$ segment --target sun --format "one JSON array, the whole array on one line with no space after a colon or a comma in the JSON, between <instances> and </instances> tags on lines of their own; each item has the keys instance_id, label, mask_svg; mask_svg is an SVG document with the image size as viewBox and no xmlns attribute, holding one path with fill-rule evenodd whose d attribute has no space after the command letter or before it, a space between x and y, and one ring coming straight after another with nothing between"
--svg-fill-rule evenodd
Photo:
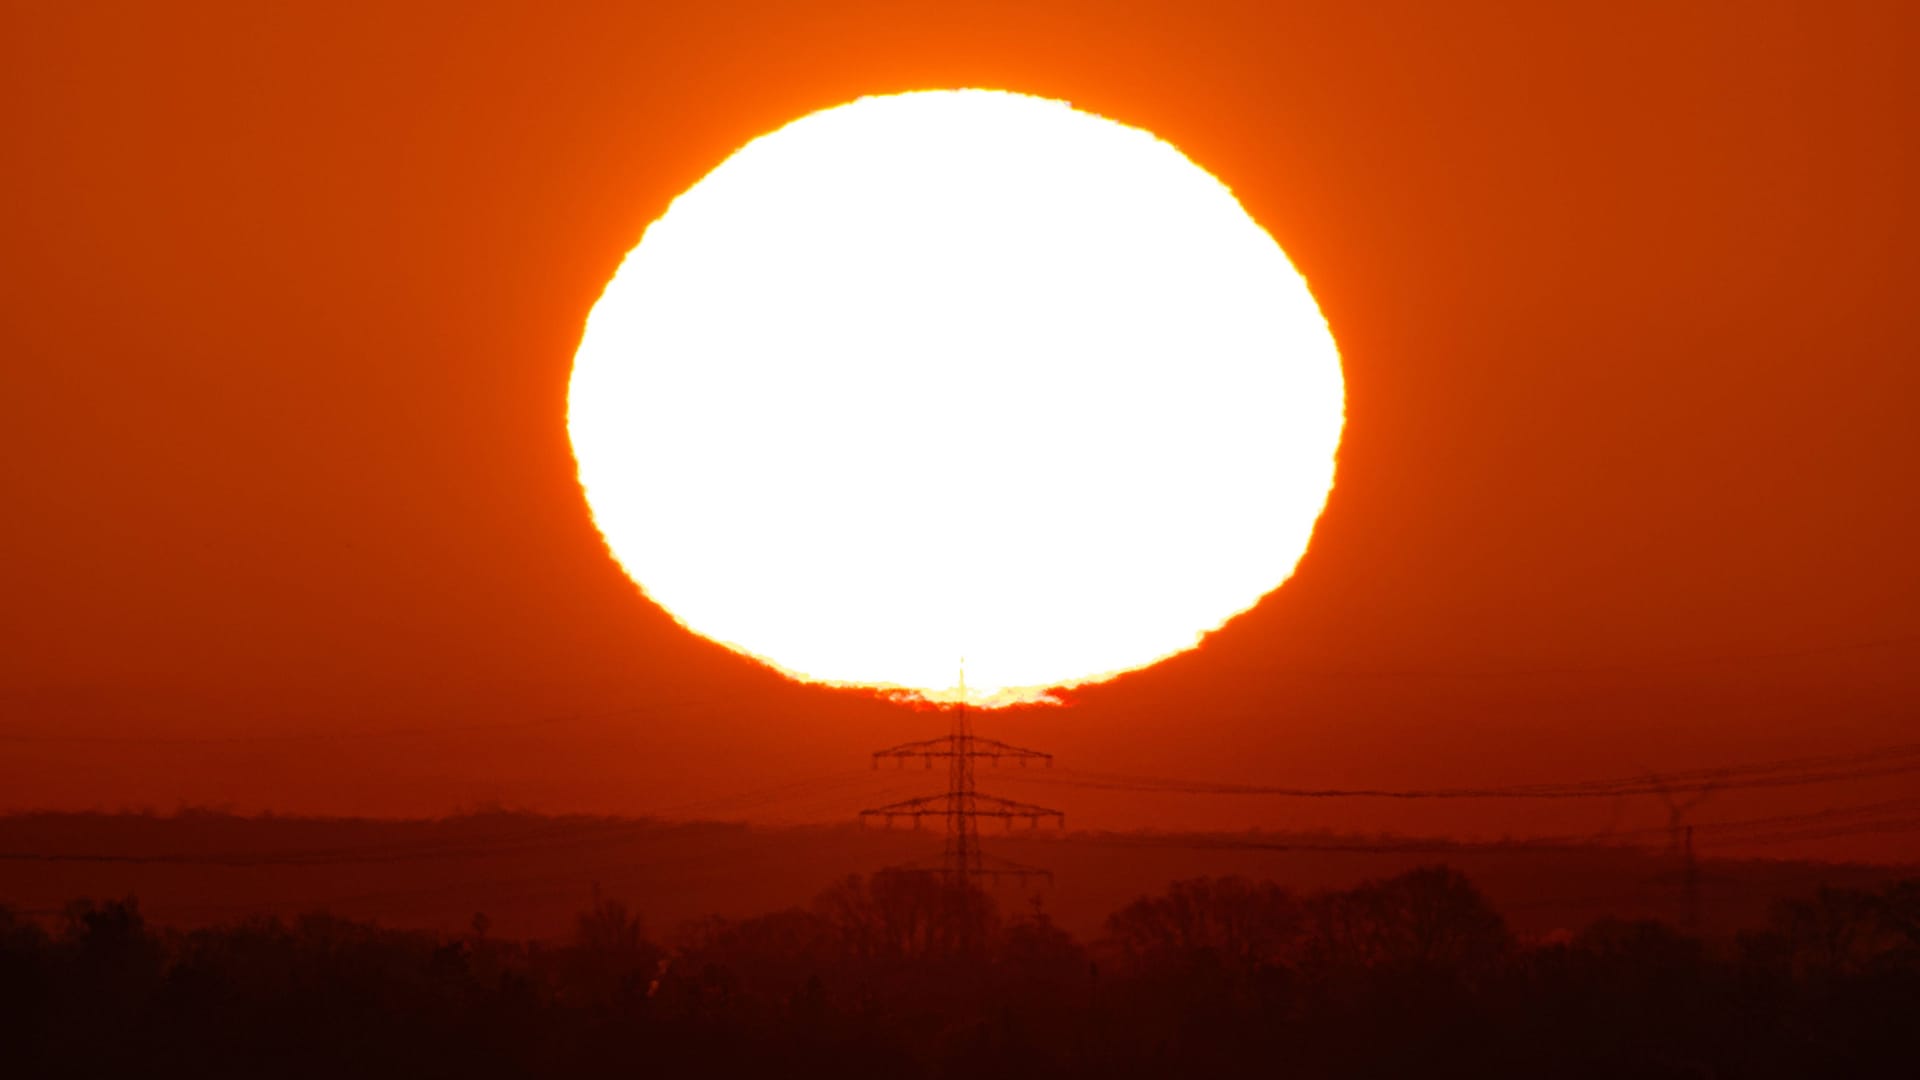
<instances>
[{"instance_id":1,"label":"sun","mask_svg":"<svg viewBox=\"0 0 1920 1080\"><path fill-rule=\"evenodd\" d=\"M1099 681L1183 651L1285 582L1302 556L1330 489L1345 414L1337 346L1303 278L1225 186L1155 135L1050 100L997 91L954 90L871 97L807 116L745 145L675 201L627 257L590 314L571 378L568 421L586 499L611 552L644 593L689 629L802 680L954 699L989 705L1044 700L1049 690Z\"/></svg>"}]
</instances>

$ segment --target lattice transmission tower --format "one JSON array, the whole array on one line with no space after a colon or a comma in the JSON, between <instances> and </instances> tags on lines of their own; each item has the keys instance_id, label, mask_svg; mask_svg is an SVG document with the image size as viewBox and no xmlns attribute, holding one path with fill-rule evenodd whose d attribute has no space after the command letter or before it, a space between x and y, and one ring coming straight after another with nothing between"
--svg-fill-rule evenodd
<instances>
[{"instance_id":1,"label":"lattice transmission tower","mask_svg":"<svg viewBox=\"0 0 1920 1080\"><path fill-rule=\"evenodd\" d=\"M1680 800L1668 787L1658 775L1650 774L1649 779L1665 803L1669 813L1669 854L1680 859L1680 868L1677 876L1681 889L1680 927L1690 933L1699 933L1701 926L1700 873L1694 846L1694 827L1685 820L1689 813L1714 794L1715 784L1709 783L1699 789L1692 799Z\"/></svg>"},{"instance_id":2,"label":"lattice transmission tower","mask_svg":"<svg viewBox=\"0 0 1920 1080\"><path fill-rule=\"evenodd\" d=\"M1012 876L1024 884L1029 877L1051 881L1050 871L984 855L979 844L979 820L985 818L999 819L1010 829L1017 819L1035 828L1048 817L1064 828L1063 812L978 791L975 780L975 763L984 758L996 766L1003 760L1016 761L1023 767L1037 761L1050 767L1053 755L975 735L965 699L964 672L960 684L961 700L952 712L951 732L943 737L902 744L873 753L873 767L878 768L883 760L891 760L898 767L917 757L930 770L936 759L945 759L948 771L947 792L906 799L859 812L862 825L879 818L890 827L896 819L910 818L917 828L926 818L944 818L945 840L942 863L937 868L911 865L889 868L889 872L938 873L950 887L959 888L976 879L998 880Z\"/></svg>"}]
</instances>

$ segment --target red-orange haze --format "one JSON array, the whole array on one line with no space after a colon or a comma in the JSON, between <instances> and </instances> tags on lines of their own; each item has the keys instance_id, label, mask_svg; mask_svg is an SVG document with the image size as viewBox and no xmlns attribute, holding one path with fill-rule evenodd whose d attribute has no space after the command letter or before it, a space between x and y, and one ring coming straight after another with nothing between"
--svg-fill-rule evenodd
<instances>
[{"instance_id":1,"label":"red-orange haze","mask_svg":"<svg viewBox=\"0 0 1920 1080\"><path fill-rule=\"evenodd\" d=\"M790 682L689 634L635 593L588 519L566 433L567 379L586 313L647 222L735 147L800 115L872 92L982 85L1061 99L1162 135L1223 181L1304 273L1340 342L1349 397L1337 486L1292 582L1190 654L1077 694L1070 707L996 713L992 732L1083 770L1263 785L1425 787L1578 780L1872 748L1913 740L1920 711L1920 203L1920 8L1906 4L1141 4L1022 1L956 5L719 3L7 5L0 16L0 775L5 808L204 804L294 812L428 814L491 801L556 810L716 812L772 820L844 820L892 780L729 802L731 794L863 769L869 749L937 732L937 715ZM1008 793L1062 807L1079 827L1307 827L1480 835L1574 833L1666 823L1653 798L1524 804L1300 800L1046 788L1013 778ZM1702 819L1800 813L1904 796L1903 775L1723 793L1694 811ZM1807 850L1834 856L1920 857L1920 833L1836 837Z\"/></svg>"}]
</instances>

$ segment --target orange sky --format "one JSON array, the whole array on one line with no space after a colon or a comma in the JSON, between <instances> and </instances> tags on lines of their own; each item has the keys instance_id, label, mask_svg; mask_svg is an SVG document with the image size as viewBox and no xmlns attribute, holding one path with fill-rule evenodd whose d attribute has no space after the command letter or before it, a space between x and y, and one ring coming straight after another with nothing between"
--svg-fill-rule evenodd
<instances>
[{"instance_id":1,"label":"orange sky","mask_svg":"<svg viewBox=\"0 0 1920 1080\"><path fill-rule=\"evenodd\" d=\"M1920 728L1920 207L1920 10L1908 4L1235 4L1019 3L0 5L0 749L0 807L228 803L240 809L423 814L488 800L552 809L645 811L862 767L870 747L932 733L937 716L787 683L677 629L608 560L576 487L564 420L567 377L586 311L647 222L737 145L800 114L872 92L977 84L1058 97L1161 134L1229 184L1308 276L1345 354L1350 414L1337 488L1295 581L1191 655L1079 695L1071 708L998 715L993 730L1086 769L1265 783L1423 785L1578 779L1904 743ZM1521 834L1664 822L1658 805L1395 805L1128 795L1025 785L1007 791L1064 808L1077 825L1317 826ZM1715 798L1700 820L1851 804L1904 794L1908 778ZM768 817L843 817L878 787L750 806ZM1920 833L1836 841L1821 851L1920 858Z\"/></svg>"}]
</instances>

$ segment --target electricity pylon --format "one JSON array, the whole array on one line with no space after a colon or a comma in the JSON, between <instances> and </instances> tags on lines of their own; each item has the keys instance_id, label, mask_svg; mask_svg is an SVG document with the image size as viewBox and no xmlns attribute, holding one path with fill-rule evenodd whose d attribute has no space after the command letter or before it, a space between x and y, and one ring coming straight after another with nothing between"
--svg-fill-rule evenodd
<instances>
[{"instance_id":1,"label":"electricity pylon","mask_svg":"<svg viewBox=\"0 0 1920 1080\"><path fill-rule=\"evenodd\" d=\"M997 766L1003 759L1016 761L1023 767L1036 760L1050 767L1053 755L974 735L966 702L963 671L960 684L961 701L952 712L952 728L947 736L907 743L873 753L874 768L887 758L900 767L909 759L920 758L929 770L936 759L947 759L948 785L946 793L912 798L859 812L862 823L881 818L890 827L896 818L911 818L917 827L925 818L944 818L946 833L942 864L937 870L910 866L892 868L892 872L939 873L948 885L957 889L976 879L1035 878L1051 881L1050 871L985 856L980 848L978 822L982 818L999 818L1010 830L1014 821L1024 820L1034 829L1047 817L1064 827L1063 812L979 792L975 783L975 761L985 758Z\"/></svg>"},{"instance_id":2,"label":"electricity pylon","mask_svg":"<svg viewBox=\"0 0 1920 1080\"><path fill-rule=\"evenodd\" d=\"M1689 932L1699 933L1701 920L1700 877L1693 841L1694 828L1684 820L1687 814L1714 793L1715 785L1710 783L1700 788L1693 798L1684 801L1676 798L1659 776L1650 774L1651 785L1657 790L1669 811L1669 852L1682 860L1679 878L1682 891L1681 927Z\"/></svg>"}]
</instances>

